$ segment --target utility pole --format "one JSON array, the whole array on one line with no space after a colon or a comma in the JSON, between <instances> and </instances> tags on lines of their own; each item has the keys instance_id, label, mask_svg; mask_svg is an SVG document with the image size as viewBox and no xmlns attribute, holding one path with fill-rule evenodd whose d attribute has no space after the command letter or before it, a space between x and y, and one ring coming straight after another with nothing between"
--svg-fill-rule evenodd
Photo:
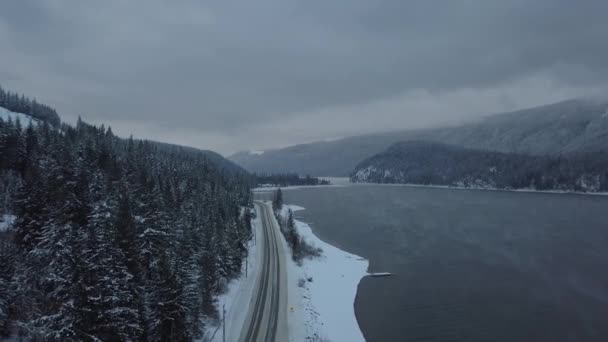
<instances>
[{"instance_id":1,"label":"utility pole","mask_svg":"<svg viewBox=\"0 0 608 342\"><path fill-rule=\"evenodd\" d=\"M225 304L223 304L223 315L222 313L223 319L223 342L226 342L226 334L225 336L226 330L226 323L225 316L226 312L225 308Z\"/></svg>"}]
</instances>

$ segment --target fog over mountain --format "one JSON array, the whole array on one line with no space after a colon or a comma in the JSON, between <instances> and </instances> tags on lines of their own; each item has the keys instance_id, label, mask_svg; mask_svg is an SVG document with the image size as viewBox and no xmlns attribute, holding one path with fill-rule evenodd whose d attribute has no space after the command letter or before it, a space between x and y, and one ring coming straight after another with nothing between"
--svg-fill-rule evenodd
<instances>
[{"instance_id":1,"label":"fog over mountain","mask_svg":"<svg viewBox=\"0 0 608 342\"><path fill-rule=\"evenodd\" d=\"M401 131L379 134L356 136L329 142L319 142L294 146L283 149L265 151L257 154L246 152L237 153L229 158L249 170L255 172L272 172L272 170L284 172L297 172L319 176L348 176L358 163L371 156L384 150L397 141L422 140L440 142L475 149L538 155L553 155L603 151L608 150L608 100L594 99L579 99L513 112L491 115L471 123L453 127L430 129Z\"/></svg>"},{"instance_id":2,"label":"fog over mountain","mask_svg":"<svg viewBox=\"0 0 608 342\"><path fill-rule=\"evenodd\" d=\"M22 0L4 2L0 14L0 44L3 48L0 81L9 90L38 96L37 100L55 108L67 122L75 122L78 115L88 122L110 124L116 133L210 149L227 155L239 150L288 146L306 142L401 129L414 129L461 123L489 113L516 110L578 97L605 90L608 83L608 45L604 43L608 26L606 1L569 2L558 0L521 1L448 1L345 0L329 1L264 0L252 2L135 0L131 1L110 0L84 4L75 0Z\"/></svg>"}]
</instances>

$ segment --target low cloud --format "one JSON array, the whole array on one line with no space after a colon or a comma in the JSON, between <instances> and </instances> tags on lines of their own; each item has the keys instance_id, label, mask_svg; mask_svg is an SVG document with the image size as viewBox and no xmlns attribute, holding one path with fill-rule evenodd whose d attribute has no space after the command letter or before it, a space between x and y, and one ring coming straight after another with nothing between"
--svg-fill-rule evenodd
<instances>
[{"instance_id":1,"label":"low cloud","mask_svg":"<svg viewBox=\"0 0 608 342\"><path fill-rule=\"evenodd\" d=\"M3 48L0 85L29 94L56 107L68 121L80 115L87 121L111 124L117 133L213 149L226 154L242 149L272 147L361 133L452 124L490 113L531 106L604 91L608 82L608 47L605 42L607 2L585 2L573 7L569 1L463 1L459 2L342 0L332 1L263 0L255 2L134 0L129 2L113 0L85 4L75 0L24 0L5 3L0 14L0 44Z\"/></svg>"}]
</instances>

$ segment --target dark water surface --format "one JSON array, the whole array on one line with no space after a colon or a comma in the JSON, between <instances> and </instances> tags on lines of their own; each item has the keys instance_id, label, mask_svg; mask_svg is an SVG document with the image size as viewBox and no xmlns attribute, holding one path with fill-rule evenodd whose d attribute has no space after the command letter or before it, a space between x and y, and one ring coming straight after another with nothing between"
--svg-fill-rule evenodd
<instances>
[{"instance_id":1,"label":"dark water surface","mask_svg":"<svg viewBox=\"0 0 608 342\"><path fill-rule=\"evenodd\" d=\"M361 329L368 341L608 341L608 196L596 196L454 190L444 189L365 185L340 188L324 188L284 191L285 203L301 205L307 209L295 215L310 224L320 238L345 250L369 259L371 272L393 272L397 276L384 278L364 277L359 286L355 308Z\"/></svg>"}]
</instances>

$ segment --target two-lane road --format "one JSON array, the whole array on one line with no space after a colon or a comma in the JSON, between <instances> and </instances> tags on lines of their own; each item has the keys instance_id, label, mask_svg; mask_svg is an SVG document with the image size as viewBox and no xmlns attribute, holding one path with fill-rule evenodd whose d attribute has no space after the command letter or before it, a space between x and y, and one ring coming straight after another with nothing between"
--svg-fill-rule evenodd
<instances>
[{"instance_id":1,"label":"two-lane road","mask_svg":"<svg viewBox=\"0 0 608 342\"><path fill-rule=\"evenodd\" d=\"M257 238L258 243L261 243L262 261L248 313L238 342L288 342L287 319L287 289L285 257L285 249L280 231L269 204L261 201L255 201L256 213L260 216L263 226L263 236Z\"/></svg>"}]
</instances>

